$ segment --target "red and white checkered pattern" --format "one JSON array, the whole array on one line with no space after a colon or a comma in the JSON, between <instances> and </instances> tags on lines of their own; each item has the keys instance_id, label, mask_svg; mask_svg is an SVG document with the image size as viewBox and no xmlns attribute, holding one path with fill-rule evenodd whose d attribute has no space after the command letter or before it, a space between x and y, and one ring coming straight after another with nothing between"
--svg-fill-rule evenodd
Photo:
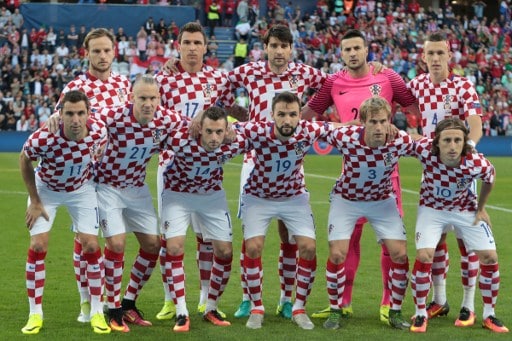
<instances>
[{"instance_id":1,"label":"red and white checkered pattern","mask_svg":"<svg viewBox=\"0 0 512 341\"><path fill-rule=\"evenodd\" d=\"M223 168L224 163L239 154L246 151L247 142L240 136L233 142L229 144L223 144L216 150L210 152L201 147L198 139L191 138L188 125L171 133L164 147L172 151L174 155L174 159L173 163L169 165L164 174L164 184L165 188L175 192L198 193L204 194L222 190Z\"/></svg>"},{"instance_id":2,"label":"red and white checkered pattern","mask_svg":"<svg viewBox=\"0 0 512 341\"><path fill-rule=\"evenodd\" d=\"M391 175L395 169L400 156L409 155L414 155L414 150L415 142L409 135L402 131L399 132L399 136L391 142L383 146L372 148L367 146L364 141L364 127L360 126L345 126L335 130L326 138L327 142L337 148L343 156L343 170L334 187L332 193L337 195L341 195L344 199L354 201L378 201L388 199L393 192L393 188L391 180Z\"/></svg>"},{"instance_id":3,"label":"red and white checkered pattern","mask_svg":"<svg viewBox=\"0 0 512 341\"><path fill-rule=\"evenodd\" d=\"M129 96L131 93L131 84L127 77L113 73L110 76L105 82L99 79L87 72L78 76L67 84L63 90L59 99L59 105L65 93L74 90L79 90L84 92L89 99L91 108L96 109L108 106L117 106L124 105L125 102L129 100Z\"/></svg>"},{"instance_id":4,"label":"red and white checkered pattern","mask_svg":"<svg viewBox=\"0 0 512 341\"><path fill-rule=\"evenodd\" d=\"M87 181L93 177L93 164L95 152L106 143L107 131L103 122L90 118L87 123L89 130L88 136L78 142L65 138L61 129L55 134L49 132L47 127L42 128L33 133L27 140L23 147L25 154L33 161L39 160L39 164L36 170L36 176L52 190L59 192L71 192L77 190Z\"/></svg>"},{"instance_id":5,"label":"red and white checkered pattern","mask_svg":"<svg viewBox=\"0 0 512 341\"><path fill-rule=\"evenodd\" d=\"M171 109L186 117L192 118L200 112L214 105L225 106L230 106L234 99L227 74L205 65L200 72L194 73L185 72L180 65L180 70L176 73L169 73L161 71L154 77L159 85L160 93L162 97L162 105L167 108Z\"/></svg>"},{"instance_id":6,"label":"red and white checkered pattern","mask_svg":"<svg viewBox=\"0 0 512 341\"><path fill-rule=\"evenodd\" d=\"M99 183L106 184L117 188L136 187L143 186L146 174L146 168L153 154L159 152L161 144L172 130L180 128L183 123L180 115L162 107L157 108L154 119L145 126L140 125L133 115L131 103L127 103L123 106L102 109L94 114L107 124L109 142L102 159L97 168L97 178Z\"/></svg>"},{"instance_id":7,"label":"red and white checkered pattern","mask_svg":"<svg viewBox=\"0 0 512 341\"><path fill-rule=\"evenodd\" d=\"M219 71L209 66L204 65L201 71L196 73L189 73L183 70L182 66L178 64L179 70L177 73L168 73L161 70L155 77L158 84L162 100L162 106L175 111L184 116L192 118L200 112L214 105L225 106L231 106L234 99L227 74ZM172 154L164 150L159 156L159 165L164 165L169 163L172 159Z\"/></svg>"},{"instance_id":8,"label":"red and white checkered pattern","mask_svg":"<svg viewBox=\"0 0 512 341\"><path fill-rule=\"evenodd\" d=\"M266 61L259 61L245 64L233 70L228 74L233 88L245 88L249 96L249 110L250 120L254 121L269 120L271 111L272 100L279 92L289 91L295 93L300 99L308 88L316 89L320 89L327 76L320 70L307 65L290 62L286 71L281 74L276 74L271 71Z\"/></svg>"},{"instance_id":9,"label":"red and white checkered pattern","mask_svg":"<svg viewBox=\"0 0 512 341\"><path fill-rule=\"evenodd\" d=\"M435 129L438 123L444 119L450 117L458 117L464 122L468 116L475 115L482 116L482 111L480 101L477 93L472 83L466 78L451 74L447 79L438 84L433 84L428 73L419 76L410 81L407 86L415 97L418 99L419 109L422 114L422 120L423 136L430 138L434 138Z\"/></svg>"},{"instance_id":10,"label":"red and white checkered pattern","mask_svg":"<svg viewBox=\"0 0 512 341\"><path fill-rule=\"evenodd\" d=\"M431 154L431 140L423 139L417 142L416 152L423 168L423 178L420 190L420 206L424 206L439 210L460 212L465 211L474 212L477 208L477 195L471 190L473 179L480 179L487 183L493 183L495 179L495 170L492 164L481 154L468 154L463 157L459 167L448 167L441 162L439 157Z\"/></svg>"},{"instance_id":11,"label":"red and white checkered pattern","mask_svg":"<svg viewBox=\"0 0 512 341\"><path fill-rule=\"evenodd\" d=\"M274 135L274 122L267 121L251 122L243 124L237 124L233 127L249 142L248 148L255 150L255 165L244 188L244 193L267 199L275 199L292 197L306 192L303 172L301 171L305 155L314 142L319 138L325 137L332 127L329 123L300 121L294 135L288 141L281 141Z\"/></svg>"}]
</instances>

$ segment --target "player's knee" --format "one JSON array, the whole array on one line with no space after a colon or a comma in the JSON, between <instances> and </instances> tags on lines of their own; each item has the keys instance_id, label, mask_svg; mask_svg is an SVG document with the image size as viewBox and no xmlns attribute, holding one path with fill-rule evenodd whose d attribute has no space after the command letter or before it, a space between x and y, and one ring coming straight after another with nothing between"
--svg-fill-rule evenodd
<instances>
[{"instance_id":1,"label":"player's knee","mask_svg":"<svg viewBox=\"0 0 512 341\"><path fill-rule=\"evenodd\" d=\"M489 265L497 263L498 261L497 253L494 251L483 251L478 253L480 263L485 265Z\"/></svg>"},{"instance_id":2,"label":"player's knee","mask_svg":"<svg viewBox=\"0 0 512 341\"><path fill-rule=\"evenodd\" d=\"M335 249L331 248L330 251L329 258L332 263L336 264L340 264L344 262L345 262L347 254L347 253L340 249Z\"/></svg>"},{"instance_id":3,"label":"player's knee","mask_svg":"<svg viewBox=\"0 0 512 341\"><path fill-rule=\"evenodd\" d=\"M306 243L302 245L299 246L299 257L307 260L311 260L315 258L316 254L316 245L313 241L312 243Z\"/></svg>"},{"instance_id":4,"label":"player's knee","mask_svg":"<svg viewBox=\"0 0 512 341\"><path fill-rule=\"evenodd\" d=\"M416 258L419 262L424 263L432 263L433 261L434 253L434 249L419 249L416 254Z\"/></svg>"}]
</instances>

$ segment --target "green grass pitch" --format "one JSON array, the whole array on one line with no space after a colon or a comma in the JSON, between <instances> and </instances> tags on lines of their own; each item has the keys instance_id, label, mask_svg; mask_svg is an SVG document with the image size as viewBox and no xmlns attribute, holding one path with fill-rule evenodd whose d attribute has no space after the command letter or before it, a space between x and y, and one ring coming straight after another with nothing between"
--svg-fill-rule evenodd
<instances>
[{"instance_id":1,"label":"green grass pitch","mask_svg":"<svg viewBox=\"0 0 512 341\"><path fill-rule=\"evenodd\" d=\"M237 158L225 166L225 186L234 223L234 256L232 276L220 303L220 309L226 312L233 326L225 328L216 327L205 322L195 313L198 299L198 272L195 263L195 239L192 233L187 236L186 263L188 308L191 313L191 331L185 335L177 335L171 331L173 322L156 320L155 316L162 306L163 296L160 272L158 267L139 297L138 306L153 323L153 328L132 326L129 334L113 333L107 336L94 335L89 325L75 322L80 307L72 265L73 234L69 231L70 221L65 209L60 210L52 230L46 264L47 277L44 295L44 327L38 335L29 337L34 340L124 339L155 340L172 339L183 340L327 340L331 338L350 340L438 340L442 339L465 340L511 339L512 335L495 335L481 328L482 303L478 288L475 299L477 325L464 329L455 328L453 324L459 311L462 294L458 249L453 235L448 236L451 264L447 282L448 299L452 309L448 316L430 321L426 335L414 335L406 331L395 330L379 322L378 316L381 291L379 248L370 225L366 225L362 239L361 263L356 280L353 299L354 318L343 321L343 327L336 331L323 330L320 320L313 320L317 328L311 331L303 331L293 324L274 315L279 295L277 264L279 239L274 221L268 233L264 254L264 302L267 310L262 330L247 330L244 319L237 320L232 316L241 299L238 259L241 241L240 221L236 218L241 160ZM2 177L0 208L2 213L0 217L0 257L2 266L0 272L0 340L29 339L20 332L28 317L28 306L25 287L24 270L29 237L23 222L27 196L18 167L18 153L0 153L0 173ZM497 168L497 182L488 204L500 260L501 278L500 294L496 310L498 315L508 327L512 327L512 273L512 236L510 223L512 219L512 200L510 194L512 182L512 158L490 158ZM327 256L326 227L328 208L328 194L340 170L341 160L336 156L308 156L305 163L306 181L309 190L317 228L317 250L318 266L316 280L307 306L309 314L328 305L325 285L325 263ZM415 253L413 239L421 169L417 160L408 158L401 161L400 168L405 216L405 223L409 238L408 253L412 269ZM123 286L124 290L138 245L132 234L128 239ZM410 289L408 290L403 308L404 316L412 316L414 309ZM155 194L156 164L154 159L149 169L147 181Z\"/></svg>"}]
</instances>

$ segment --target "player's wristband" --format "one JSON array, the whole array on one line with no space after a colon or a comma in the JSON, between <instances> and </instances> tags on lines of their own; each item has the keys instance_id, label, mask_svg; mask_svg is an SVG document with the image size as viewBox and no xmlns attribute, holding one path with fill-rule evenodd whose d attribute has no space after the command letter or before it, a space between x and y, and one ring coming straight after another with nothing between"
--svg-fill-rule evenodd
<instances>
[{"instance_id":1,"label":"player's wristband","mask_svg":"<svg viewBox=\"0 0 512 341\"><path fill-rule=\"evenodd\" d=\"M472 140L467 140L467 142L465 142L473 148L476 148L476 143Z\"/></svg>"}]
</instances>

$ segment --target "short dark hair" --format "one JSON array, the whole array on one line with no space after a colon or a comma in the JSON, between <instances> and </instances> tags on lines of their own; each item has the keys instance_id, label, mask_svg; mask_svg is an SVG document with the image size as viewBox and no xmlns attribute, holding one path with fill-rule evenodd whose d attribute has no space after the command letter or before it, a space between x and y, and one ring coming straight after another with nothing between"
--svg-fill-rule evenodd
<instances>
[{"instance_id":1,"label":"short dark hair","mask_svg":"<svg viewBox=\"0 0 512 341\"><path fill-rule=\"evenodd\" d=\"M274 109L276 104L280 102L285 102L283 103L291 104L295 102L299 105L299 111L301 107L301 101L299 97L295 94L291 92L287 91L278 94L273 98L272 103L272 112Z\"/></svg>"},{"instance_id":2,"label":"short dark hair","mask_svg":"<svg viewBox=\"0 0 512 341\"><path fill-rule=\"evenodd\" d=\"M70 91L65 93L59 106L59 109L62 109L67 102L73 103L77 103L81 101L83 101L86 105L87 110L89 111L90 105L89 100L85 93L79 90L72 90Z\"/></svg>"},{"instance_id":3,"label":"short dark hair","mask_svg":"<svg viewBox=\"0 0 512 341\"><path fill-rule=\"evenodd\" d=\"M215 106L211 106L202 113L201 119L201 123L202 125L204 121L206 117L207 118L211 120L216 121L224 119L226 122L226 126L227 124L227 118L228 116L225 110L219 107Z\"/></svg>"},{"instance_id":4,"label":"short dark hair","mask_svg":"<svg viewBox=\"0 0 512 341\"><path fill-rule=\"evenodd\" d=\"M432 145L432 155L439 155L439 143L440 135L442 131L451 129L460 130L464 133L464 147L461 153L461 156L472 152L472 147L467 144L469 131L464 122L458 118L454 117L450 117L443 120L438 123L435 130L435 136Z\"/></svg>"},{"instance_id":5,"label":"short dark hair","mask_svg":"<svg viewBox=\"0 0 512 341\"><path fill-rule=\"evenodd\" d=\"M267 46L271 37L274 37L283 42L286 42L293 46L293 36L288 26L280 24L278 24L270 27L267 31L263 39L263 43Z\"/></svg>"},{"instance_id":6,"label":"short dark hair","mask_svg":"<svg viewBox=\"0 0 512 341\"><path fill-rule=\"evenodd\" d=\"M354 29L350 29L345 33L341 39L341 43L343 40L355 38L360 38L363 40L364 44L364 46L367 46L367 42L366 38L362 33L360 30Z\"/></svg>"},{"instance_id":7,"label":"short dark hair","mask_svg":"<svg viewBox=\"0 0 512 341\"><path fill-rule=\"evenodd\" d=\"M435 33L431 33L427 38L426 41L434 42L438 42L447 41L447 38L445 34L441 32L433 32Z\"/></svg>"},{"instance_id":8,"label":"short dark hair","mask_svg":"<svg viewBox=\"0 0 512 341\"><path fill-rule=\"evenodd\" d=\"M180 31L178 37L178 42L181 44L182 37L184 32L192 33L199 32L203 35L204 41L205 46L207 42L207 38L205 32L203 28L199 23L195 22L188 22L180 28Z\"/></svg>"}]
</instances>

